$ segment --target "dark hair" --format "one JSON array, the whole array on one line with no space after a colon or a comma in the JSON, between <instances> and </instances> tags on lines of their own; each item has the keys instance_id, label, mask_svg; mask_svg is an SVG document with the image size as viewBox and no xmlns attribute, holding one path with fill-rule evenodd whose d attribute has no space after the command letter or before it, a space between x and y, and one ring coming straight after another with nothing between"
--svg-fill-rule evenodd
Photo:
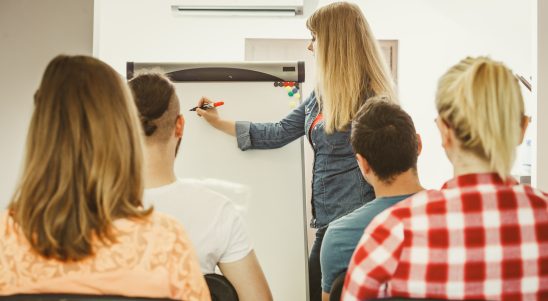
<instances>
[{"instance_id":1,"label":"dark hair","mask_svg":"<svg viewBox=\"0 0 548 301\"><path fill-rule=\"evenodd\" d=\"M132 92L136 105L138 109L141 122L145 135L148 137L154 136L163 140L168 137L175 125L175 121L180 112L179 103L175 93L174 87L168 77L159 72L146 72L138 75L128 82Z\"/></svg>"},{"instance_id":2,"label":"dark hair","mask_svg":"<svg viewBox=\"0 0 548 301\"><path fill-rule=\"evenodd\" d=\"M396 176L412 168L416 169L418 153L418 142L414 125L410 116L398 105L392 102L385 96L369 98L358 112L352 124L351 141L354 152L365 158L378 178L382 181L389 183L393 181Z\"/></svg>"}]
</instances>

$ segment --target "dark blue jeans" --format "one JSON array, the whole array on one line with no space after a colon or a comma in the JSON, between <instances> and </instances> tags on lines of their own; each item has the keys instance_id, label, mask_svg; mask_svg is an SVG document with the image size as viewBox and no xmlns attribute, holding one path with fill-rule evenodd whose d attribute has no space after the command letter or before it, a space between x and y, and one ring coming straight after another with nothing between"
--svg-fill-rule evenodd
<instances>
[{"instance_id":1,"label":"dark blue jeans","mask_svg":"<svg viewBox=\"0 0 548 301\"><path fill-rule=\"evenodd\" d=\"M316 233L316 237L310 252L308 263L309 283L309 291L310 301L321 301L322 290L321 285L321 281L322 273L321 275L320 255L321 247L324 235L328 227L318 229Z\"/></svg>"}]
</instances>

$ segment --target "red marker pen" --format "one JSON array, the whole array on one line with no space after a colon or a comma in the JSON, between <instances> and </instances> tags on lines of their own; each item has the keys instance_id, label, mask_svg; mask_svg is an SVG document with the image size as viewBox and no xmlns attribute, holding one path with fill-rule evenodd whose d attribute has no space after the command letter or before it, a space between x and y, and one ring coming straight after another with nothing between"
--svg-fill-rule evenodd
<instances>
[{"instance_id":1,"label":"red marker pen","mask_svg":"<svg viewBox=\"0 0 548 301\"><path fill-rule=\"evenodd\" d=\"M196 109L201 108L199 109L205 110L221 106L221 105L225 105L224 104L223 100L218 102L205 104L200 107L197 106L189 110L192 111L196 111Z\"/></svg>"}]
</instances>

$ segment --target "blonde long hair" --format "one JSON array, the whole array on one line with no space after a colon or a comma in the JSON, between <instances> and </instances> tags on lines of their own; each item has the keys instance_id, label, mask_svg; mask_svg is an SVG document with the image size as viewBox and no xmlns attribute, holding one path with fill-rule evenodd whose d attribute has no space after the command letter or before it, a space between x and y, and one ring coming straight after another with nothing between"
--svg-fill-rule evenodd
<instances>
[{"instance_id":1,"label":"blonde long hair","mask_svg":"<svg viewBox=\"0 0 548 301\"><path fill-rule=\"evenodd\" d=\"M85 56L58 56L51 61L45 71L39 88L35 95L35 107L28 132L22 177L9 207L10 213L34 250L45 257L66 261L80 260L94 254L93 242L97 239L106 243L116 241L112 229L112 221L118 218L146 218L153 210L142 210L143 181L142 176L142 147L139 132L139 122L130 92L120 76L108 65L94 58Z\"/></svg>"},{"instance_id":2,"label":"blonde long hair","mask_svg":"<svg viewBox=\"0 0 548 301\"><path fill-rule=\"evenodd\" d=\"M521 142L524 113L524 104L519 84L512 72L504 64L492 60L486 57L467 57L451 68L440 78L436 98L436 104L439 115L453 130L462 145L463 149L471 151L489 162L491 168L504 179L510 174L515 155L516 146Z\"/></svg>"},{"instance_id":3,"label":"blonde long hair","mask_svg":"<svg viewBox=\"0 0 548 301\"><path fill-rule=\"evenodd\" d=\"M357 5L344 2L338 2L323 7L314 12L307 20L307 28L316 36L317 44L315 52L318 75L318 81L317 92L325 121L325 131L329 133L345 130L367 98L383 94L387 95L389 99L397 100L392 78L387 68L379 46L363 14Z\"/></svg>"}]
</instances>

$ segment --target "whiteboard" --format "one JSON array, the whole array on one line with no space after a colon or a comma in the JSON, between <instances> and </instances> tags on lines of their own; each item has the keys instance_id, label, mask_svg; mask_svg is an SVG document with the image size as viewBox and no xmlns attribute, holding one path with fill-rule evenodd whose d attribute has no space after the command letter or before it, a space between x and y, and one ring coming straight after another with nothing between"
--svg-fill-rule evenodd
<instances>
[{"instance_id":1,"label":"whiteboard","mask_svg":"<svg viewBox=\"0 0 548 301\"><path fill-rule=\"evenodd\" d=\"M204 120L188 110L196 105L203 95L215 101L224 101L225 105L218 108L221 118L236 120L247 120L257 122L276 122L285 116L292 110L291 105L296 99L289 96L284 88L274 87L273 82L183 82L175 84L185 122L183 137L174 169L179 178L211 178L225 180L241 184L249 188L250 194L247 211L244 217L248 227L252 243L273 294L274 300L307 300L307 252L305 231L306 227L304 204L304 168L303 137L279 149L242 151L238 149L236 138L214 129Z\"/></svg>"}]
</instances>

